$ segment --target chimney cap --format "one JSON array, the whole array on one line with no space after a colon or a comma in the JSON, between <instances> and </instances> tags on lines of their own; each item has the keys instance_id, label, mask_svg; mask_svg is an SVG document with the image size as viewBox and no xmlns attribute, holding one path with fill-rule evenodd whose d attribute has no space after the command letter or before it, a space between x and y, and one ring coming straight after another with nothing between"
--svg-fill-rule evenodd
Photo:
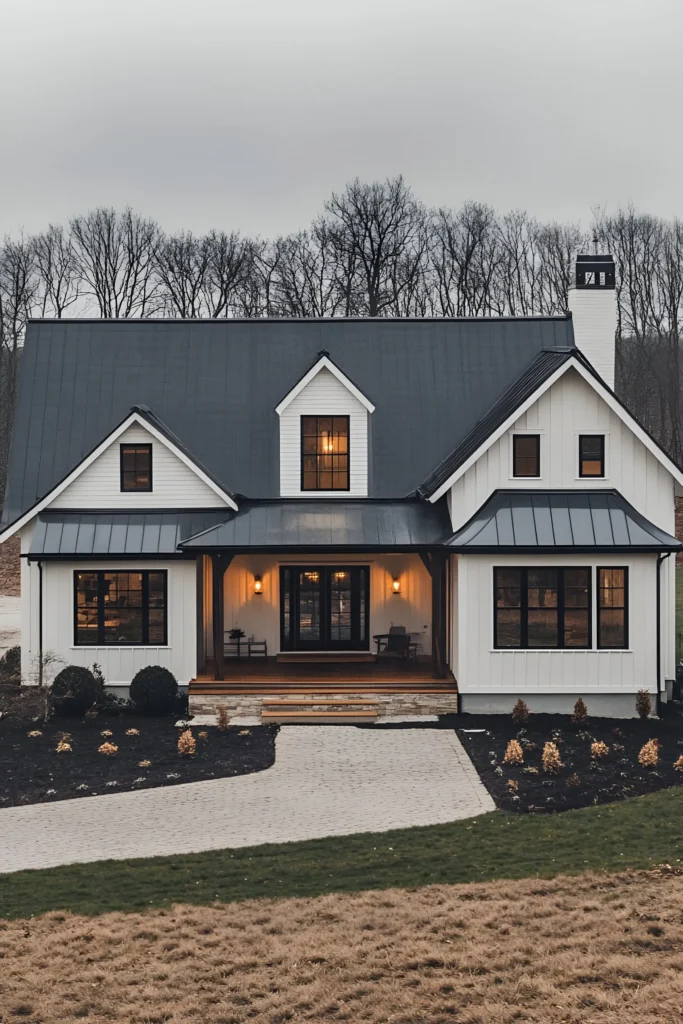
<instances>
[{"instance_id":1,"label":"chimney cap","mask_svg":"<svg viewBox=\"0 0 683 1024\"><path fill-rule=\"evenodd\" d=\"M575 288L582 289L614 290L616 286L616 269L613 255L578 254L576 258L575 275Z\"/></svg>"}]
</instances>

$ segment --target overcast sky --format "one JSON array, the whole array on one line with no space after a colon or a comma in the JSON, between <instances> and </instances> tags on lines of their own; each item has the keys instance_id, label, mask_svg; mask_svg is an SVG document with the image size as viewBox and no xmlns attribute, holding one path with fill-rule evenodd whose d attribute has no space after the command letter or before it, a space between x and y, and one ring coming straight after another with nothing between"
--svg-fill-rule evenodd
<instances>
[{"instance_id":1,"label":"overcast sky","mask_svg":"<svg viewBox=\"0 0 683 1024\"><path fill-rule=\"evenodd\" d=\"M130 206L159 220L167 230L220 228L270 236L306 226L330 193L355 176L371 180L402 173L419 197L431 205L458 206L465 198L486 201L501 209L525 207L540 218L590 221L591 208L631 203L643 210L667 216L683 214L683 131L681 127L683 6L679 0L219 0L0 0L0 233L37 230L98 205Z\"/></svg>"}]
</instances>

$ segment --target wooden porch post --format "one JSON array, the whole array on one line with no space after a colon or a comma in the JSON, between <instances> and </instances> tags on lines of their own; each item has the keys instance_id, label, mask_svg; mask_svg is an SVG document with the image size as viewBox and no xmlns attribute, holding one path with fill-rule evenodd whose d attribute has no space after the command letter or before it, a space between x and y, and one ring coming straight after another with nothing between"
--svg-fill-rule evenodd
<instances>
[{"instance_id":1,"label":"wooden porch post","mask_svg":"<svg viewBox=\"0 0 683 1024\"><path fill-rule=\"evenodd\" d=\"M212 568L213 645L214 661L214 680L221 680L225 678L224 638L224 575L233 557L233 553L223 552L211 553Z\"/></svg>"},{"instance_id":2,"label":"wooden porch post","mask_svg":"<svg viewBox=\"0 0 683 1024\"><path fill-rule=\"evenodd\" d=\"M446 678L447 671L447 553L440 549L435 549L432 553L430 558L432 582L432 657L433 677L439 679Z\"/></svg>"}]
</instances>

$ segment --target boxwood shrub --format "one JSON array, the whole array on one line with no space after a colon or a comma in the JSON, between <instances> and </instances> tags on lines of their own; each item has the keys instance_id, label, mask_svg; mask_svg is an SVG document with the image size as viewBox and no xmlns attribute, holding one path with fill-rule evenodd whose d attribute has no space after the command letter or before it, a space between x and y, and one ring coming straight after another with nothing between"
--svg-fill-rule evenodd
<instances>
[{"instance_id":1,"label":"boxwood shrub","mask_svg":"<svg viewBox=\"0 0 683 1024\"><path fill-rule=\"evenodd\" d=\"M130 689L130 698L138 711L149 714L165 714L175 710L178 692L178 685L176 679L168 669L158 666L145 666L137 673L132 681Z\"/></svg>"},{"instance_id":2,"label":"boxwood shrub","mask_svg":"<svg viewBox=\"0 0 683 1024\"><path fill-rule=\"evenodd\" d=\"M21 682L21 648L18 646L7 649L0 659L0 684L14 684L19 685Z\"/></svg>"},{"instance_id":3,"label":"boxwood shrub","mask_svg":"<svg viewBox=\"0 0 683 1024\"><path fill-rule=\"evenodd\" d=\"M61 670L53 681L51 692L53 708L59 713L68 714L82 714L102 699L103 689L101 684L89 669L82 666L70 665Z\"/></svg>"}]
</instances>

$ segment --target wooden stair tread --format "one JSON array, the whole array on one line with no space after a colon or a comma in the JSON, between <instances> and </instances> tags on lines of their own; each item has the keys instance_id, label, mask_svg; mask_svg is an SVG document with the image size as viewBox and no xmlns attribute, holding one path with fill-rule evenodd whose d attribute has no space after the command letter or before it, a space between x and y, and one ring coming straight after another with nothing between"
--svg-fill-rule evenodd
<instances>
[{"instance_id":1,"label":"wooden stair tread","mask_svg":"<svg viewBox=\"0 0 683 1024\"><path fill-rule=\"evenodd\" d=\"M345 654L341 652L337 654L309 652L298 652L294 653L281 653L276 656L276 662L284 664L351 664L376 663L375 655L368 653L351 653Z\"/></svg>"},{"instance_id":2,"label":"wooden stair tread","mask_svg":"<svg viewBox=\"0 0 683 1024\"><path fill-rule=\"evenodd\" d=\"M359 697L358 699L344 698L318 698L305 697L297 699L295 698L289 699L267 700L263 699L263 709L267 708L271 710L278 707L299 706L314 706L331 705L333 706L362 704L367 705L379 705L380 702L375 699Z\"/></svg>"},{"instance_id":3,"label":"wooden stair tread","mask_svg":"<svg viewBox=\"0 0 683 1024\"><path fill-rule=\"evenodd\" d=\"M358 711L332 711L334 710L319 712L311 710L274 712L276 711L263 711L261 715L262 719L271 718L318 718L322 717L329 718L333 717L354 718L361 717L366 718L377 717L377 712L373 709Z\"/></svg>"}]
</instances>

